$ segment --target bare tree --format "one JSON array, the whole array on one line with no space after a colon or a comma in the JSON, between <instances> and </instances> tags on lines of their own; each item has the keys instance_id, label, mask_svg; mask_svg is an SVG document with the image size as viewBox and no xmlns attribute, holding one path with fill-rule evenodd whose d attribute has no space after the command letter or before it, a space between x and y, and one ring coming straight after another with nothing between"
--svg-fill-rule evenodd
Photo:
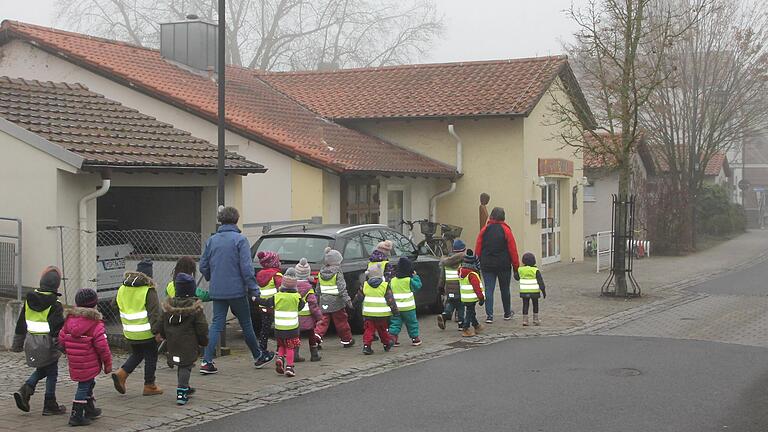
<instances>
[{"instance_id":1,"label":"bare tree","mask_svg":"<svg viewBox=\"0 0 768 432\"><path fill-rule=\"evenodd\" d=\"M696 220L696 198L700 193L704 184L706 168L715 154L728 152L733 146L742 147L745 140L764 129L768 123L768 10L764 2L752 3L717 0L708 5L708 10L666 54L665 67L671 74L665 85L655 88L642 116L650 138L656 145L656 156L671 187L686 199L677 201L681 206L681 214L686 215L678 226L670 227L668 235L681 237L677 242L687 249L695 248ZM694 0L680 0L689 14L695 4Z\"/></svg>"},{"instance_id":2,"label":"bare tree","mask_svg":"<svg viewBox=\"0 0 768 432\"><path fill-rule=\"evenodd\" d=\"M587 142L608 143L589 150L611 157L619 174L618 195L623 200L629 195L632 170L632 160L641 137L641 114L655 90L665 82L668 74L664 67L667 52L690 24L683 19L689 17L664 0L591 0L582 8L572 7L566 12L577 26L574 42L565 46L575 73L593 112L598 126L593 130L584 131L583 110L558 97L551 113L552 122L561 126L560 138L565 145L584 150ZM624 239L628 238L628 227L622 222L615 227L615 235L619 242L615 249L613 270L617 295L627 295ZM626 207L620 206L615 221L627 221ZM567 91L568 82L559 82L552 88L553 92ZM604 135L617 138L605 141Z\"/></svg>"},{"instance_id":3,"label":"bare tree","mask_svg":"<svg viewBox=\"0 0 768 432\"><path fill-rule=\"evenodd\" d=\"M433 0L228 0L227 5L227 55L231 63L265 70L310 69L329 67L382 66L413 61L422 55L442 29L442 18L438 13ZM184 19L189 13L214 23L217 18L217 1L210 0L57 0L59 23L70 29L100 36L123 40L143 46L156 47L159 43L159 23Z\"/></svg>"}]
</instances>

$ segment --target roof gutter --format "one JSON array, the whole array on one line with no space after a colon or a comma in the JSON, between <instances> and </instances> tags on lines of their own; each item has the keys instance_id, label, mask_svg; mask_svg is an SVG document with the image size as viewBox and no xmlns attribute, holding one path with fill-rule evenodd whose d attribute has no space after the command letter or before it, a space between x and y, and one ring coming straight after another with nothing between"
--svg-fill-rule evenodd
<instances>
[{"instance_id":1,"label":"roof gutter","mask_svg":"<svg viewBox=\"0 0 768 432\"><path fill-rule=\"evenodd\" d=\"M436 222L437 218L437 202L438 200L455 192L457 186L456 182L456 178L452 178L450 187L446 190L435 194L430 200L430 211L429 216L431 222ZM461 138L455 131L454 125L452 123L448 125L448 132L456 140L456 165L457 177L463 174L463 144Z\"/></svg>"}]
</instances>

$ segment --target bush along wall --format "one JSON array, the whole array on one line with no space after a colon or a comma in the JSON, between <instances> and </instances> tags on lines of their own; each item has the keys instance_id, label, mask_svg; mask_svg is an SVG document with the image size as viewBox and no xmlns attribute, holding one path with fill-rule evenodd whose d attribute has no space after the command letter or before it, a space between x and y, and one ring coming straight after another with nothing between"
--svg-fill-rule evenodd
<instances>
[{"instance_id":1,"label":"bush along wall","mask_svg":"<svg viewBox=\"0 0 768 432\"><path fill-rule=\"evenodd\" d=\"M717 185L705 185L701 191L696 203L696 226L697 232L715 236L720 236L743 232L746 230L746 215L742 206L730 202L728 192L725 187Z\"/></svg>"}]
</instances>

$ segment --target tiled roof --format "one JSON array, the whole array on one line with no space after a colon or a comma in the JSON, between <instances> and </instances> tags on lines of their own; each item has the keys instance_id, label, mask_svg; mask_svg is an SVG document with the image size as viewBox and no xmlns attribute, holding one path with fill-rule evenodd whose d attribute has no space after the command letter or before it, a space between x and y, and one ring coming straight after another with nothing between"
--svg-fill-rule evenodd
<instances>
[{"instance_id":1,"label":"tiled roof","mask_svg":"<svg viewBox=\"0 0 768 432\"><path fill-rule=\"evenodd\" d=\"M612 168L616 166L616 158L609 149L609 140L610 135L606 133L600 133L598 138L590 133L585 133L585 146L583 150L583 158L584 168L589 169L593 169ZM615 136L611 146L616 146L620 140L620 136Z\"/></svg>"},{"instance_id":2,"label":"tiled roof","mask_svg":"<svg viewBox=\"0 0 768 432\"><path fill-rule=\"evenodd\" d=\"M711 156L709 161L705 169L705 176L716 176L720 174L721 170L725 170L726 175L730 175L730 171L726 155L724 152L717 152Z\"/></svg>"},{"instance_id":3,"label":"tiled roof","mask_svg":"<svg viewBox=\"0 0 768 432\"><path fill-rule=\"evenodd\" d=\"M217 164L217 148L206 141L194 137L187 133L90 91L84 85L33 81L0 77L0 117L84 158L83 168L108 167L115 169L158 168L173 169L192 169L202 171L216 170ZM227 154L226 167L230 172L249 173L264 172L266 168L231 152Z\"/></svg>"},{"instance_id":4,"label":"tiled roof","mask_svg":"<svg viewBox=\"0 0 768 432\"><path fill-rule=\"evenodd\" d=\"M569 67L566 56L547 57L492 61L399 66L342 70L327 72L287 72L263 73L262 79L324 116L337 119L410 118L477 116L517 116L529 114L557 76Z\"/></svg>"},{"instance_id":5,"label":"tiled roof","mask_svg":"<svg viewBox=\"0 0 768 432\"><path fill-rule=\"evenodd\" d=\"M455 168L430 158L334 123L307 109L262 81L254 71L230 65L227 69L227 115L228 129L313 165L324 167L338 173L452 177L456 176ZM217 87L215 82L207 76L190 72L163 59L158 50L143 48L124 43L12 21L4 21L0 33L0 44L4 39L16 38L28 41L51 53L99 74L198 115L210 121L217 121Z\"/></svg>"}]
</instances>

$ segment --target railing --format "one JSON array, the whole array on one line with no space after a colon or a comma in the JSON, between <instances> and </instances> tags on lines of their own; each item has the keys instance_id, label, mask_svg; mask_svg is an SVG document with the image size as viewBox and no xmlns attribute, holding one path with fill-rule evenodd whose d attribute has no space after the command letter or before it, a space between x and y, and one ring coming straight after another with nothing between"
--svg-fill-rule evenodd
<instances>
[{"instance_id":1,"label":"railing","mask_svg":"<svg viewBox=\"0 0 768 432\"><path fill-rule=\"evenodd\" d=\"M595 252L596 258L596 272L598 273L605 268L610 268L612 262L613 252L613 231L603 231L596 234L596 248ZM605 259L606 255L608 259Z\"/></svg>"},{"instance_id":2,"label":"railing","mask_svg":"<svg viewBox=\"0 0 768 432\"><path fill-rule=\"evenodd\" d=\"M4 234L0 233L0 239L8 239L15 240L15 242L0 242L0 292L3 294L12 294L11 289L15 287L16 298L20 301L22 298L22 220L19 218L0 217L0 221L15 222L17 226L16 234Z\"/></svg>"}]
</instances>

